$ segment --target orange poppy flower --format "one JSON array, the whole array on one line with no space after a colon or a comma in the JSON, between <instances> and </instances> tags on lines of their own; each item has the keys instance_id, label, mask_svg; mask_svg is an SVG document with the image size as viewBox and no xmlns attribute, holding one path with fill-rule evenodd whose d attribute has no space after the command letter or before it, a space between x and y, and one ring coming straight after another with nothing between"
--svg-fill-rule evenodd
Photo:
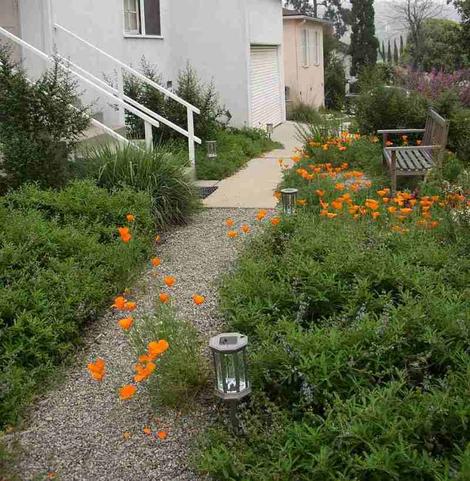
<instances>
[{"instance_id":1,"label":"orange poppy flower","mask_svg":"<svg viewBox=\"0 0 470 481\"><path fill-rule=\"evenodd\" d=\"M129 432L127 431L122 433L122 437L126 440L128 440L131 436L132 438L132 434Z\"/></svg>"},{"instance_id":2,"label":"orange poppy flower","mask_svg":"<svg viewBox=\"0 0 470 481\"><path fill-rule=\"evenodd\" d=\"M372 212L372 218L376 220L380 215L380 212Z\"/></svg>"},{"instance_id":3,"label":"orange poppy flower","mask_svg":"<svg viewBox=\"0 0 470 481\"><path fill-rule=\"evenodd\" d=\"M119 296L114 299L114 304L110 307L113 307L119 310L124 310L127 301L123 296Z\"/></svg>"},{"instance_id":4,"label":"orange poppy flower","mask_svg":"<svg viewBox=\"0 0 470 481\"><path fill-rule=\"evenodd\" d=\"M205 301L205 297L201 295L195 294L192 297L193 301L196 305L200 305L204 303Z\"/></svg>"},{"instance_id":5,"label":"orange poppy flower","mask_svg":"<svg viewBox=\"0 0 470 481\"><path fill-rule=\"evenodd\" d=\"M301 159L302 158L298 155L294 155L296 156L292 156L291 159L294 163L298 163Z\"/></svg>"},{"instance_id":6,"label":"orange poppy flower","mask_svg":"<svg viewBox=\"0 0 470 481\"><path fill-rule=\"evenodd\" d=\"M273 194L276 199L279 200L280 200L282 195L281 192L277 191L275 192L273 193L275 194Z\"/></svg>"},{"instance_id":7,"label":"orange poppy flower","mask_svg":"<svg viewBox=\"0 0 470 481\"><path fill-rule=\"evenodd\" d=\"M161 241L161 237L160 235L156 235L155 238L155 242L158 243Z\"/></svg>"},{"instance_id":8,"label":"orange poppy flower","mask_svg":"<svg viewBox=\"0 0 470 481\"><path fill-rule=\"evenodd\" d=\"M175 284L176 280L173 276L165 276L164 278L164 282L168 287L172 287Z\"/></svg>"},{"instance_id":9,"label":"orange poppy flower","mask_svg":"<svg viewBox=\"0 0 470 481\"><path fill-rule=\"evenodd\" d=\"M335 200L331 202L331 206L336 210L341 210L343 207L343 203L339 200Z\"/></svg>"},{"instance_id":10,"label":"orange poppy flower","mask_svg":"<svg viewBox=\"0 0 470 481\"><path fill-rule=\"evenodd\" d=\"M93 364L93 362L88 364L87 367L89 371L92 378L93 379L97 381L101 381L104 377L105 373L105 362L102 358L98 358Z\"/></svg>"},{"instance_id":11,"label":"orange poppy flower","mask_svg":"<svg viewBox=\"0 0 470 481\"><path fill-rule=\"evenodd\" d=\"M417 139L419 140L416 141L416 145L419 146L422 144L422 140Z\"/></svg>"},{"instance_id":12,"label":"orange poppy flower","mask_svg":"<svg viewBox=\"0 0 470 481\"><path fill-rule=\"evenodd\" d=\"M124 330L127 331L132 327L134 321L132 317L126 317L128 318L124 318L118 321L119 326Z\"/></svg>"},{"instance_id":13,"label":"orange poppy flower","mask_svg":"<svg viewBox=\"0 0 470 481\"><path fill-rule=\"evenodd\" d=\"M439 221L432 221L429 223L429 227L431 228L435 228L439 226Z\"/></svg>"},{"instance_id":14,"label":"orange poppy flower","mask_svg":"<svg viewBox=\"0 0 470 481\"><path fill-rule=\"evenodd\" d=\"M127 243L132 239L132 235L130 233L129 228L125 227L119 227L118 230L120 236L122 241L125 243Z\"/></svg>"},{"instance_id":15,"label":"orange poppy flower","mask_svg":"<svg viewBox=\"0 0 470 481\"><path fill-rule=\"evenodd\" d=\"M377 190L377 194L381 197L385 197L389 192L389 189L383 189L378 191Z\"/></svg>"},{"instance_id":16,"label":"orange poppy flower","mask_svg":"<svg viewBox=\"0 0 470 481\"><path fill-rule=\"evenodd\" d=\"M282 220L278 217L274 217L270 219L270 221L273 226L277 226L281 221Z\"/></svg>"},{"instance_id":17,"label":"orange poppy flower","mask_svg":"<svg viewBox=\"0 0 470 481\"><path fill-rule=\"evenodd\" d=\"M335 184L335 189L339 191L343 191L345 188L345 187L344 183L339 183Z\"/></svg>"},{"instance_id":18,"label":"orange poppy flower","mask_svg":"<svg viewBox=\"0 0 470 481\"><path fill-rule=\"evenodd\" d=\"M144 434L149 435L153 434L152 433L151 429L148 427L144 427L143 430Z\"/></svg>"},{"instance_id":19,"label":"orange poppy flower","mask_svg":"<svg viewBox=\"0 0 470 481\"><path fill-rule=\"evenodd\" d=\"M320 189L318 189L314 192L320 197L323 197L325 195L325 191Z\"/></svg>"},{"instance_id":20,"label":"orange poppy flower","mask_svg":"<svg viewBox=\"0 0 470 481\"><path fill-rule=\"evenodd\" d=\"M126 400L130 399L134 396L137 389L135 385L129 384L120 388L119 392L119 396L121 400Z\"/></svg>"},{"instance_id":21,"label":"orange poppy flower","mask_svg":"<svg viewBox=\"0 0 470 481\"><path fill-rule=\"evenodd\" d=\"M329 203L324 202L321 198L320 200L320 204L323 209L327 209L329 207Z\"/></svg>"},{"instance_id":22,"label":"orange poppy flower","mask_svg":"<svg viewBox=\"0 0 470 481\"><path fill-rule=\"evenodd\" d=\"M258 221L259 221L263 220L266 216L267 215L267 211L263 209L259 210L256 217Z\"/></svg>"},{"instance_id":23,"label":"orange poppy flower","mask_svg":"<svg viewBox=\"0 0 470 481\"><path fill-rule=\"evenodd\" d=\"M140 382L147 379L153 372L156 368L156 364L150 361L144 366L141 364L136 364L135 367L136 374L134 377L134 381L136 382Z\"/></svg>"},{"instance_id":24,"label":"orange poppy flower","mask_svg":"<svg viewBox=\"0 0 470 481\"><path fill-rule=\"evenodd\" d=\"M413 209L409 208L401 208L400 211L401 214L406 215L407 215L413 212Z\"/></svg>"},{"instance_id":25,"label":"orange poppy flower","mask_svg":"<svg viewBox=\"0 0 470 481\"><path fill-rule=\"evenodd\" d=\"M124 306L124 310L128 311L132 311L136 309L137 306L136 302L126 302Z\"/></svg>"},{"instance_id":26,"label":"orange poppy flower","mask_svg":"<svg viewBox=\"0 0 470 481\"><path fill-rule=\"evenodd\" d=\"M392 141L387 141L386 143L386 147L387 145L389 147L394 145Z\"/></svg>"},{"instance_id":27,"label":"orange poppy flower","mask_svg":"<svg viewBox=\"0 0 470 481\"><path fill-rule=\"evenodd\" d=\"M233 227L234 223L235 223L232 218L228 218L225 222L226 226L229 228Z\"/></svg>"},{"instance_id":28,"label":"orange poppy flower","mask_svg":"<svg viewBox=\"0 0 470 481\"><path fill-rule=\"evenodd\" d=\"M154 359L158 356L166 351L169 347L169 343L165 340L160 340L158 341L153 341L148 344L147 348L150 359Z\"/></svg>"},{"instance_id":29,"label":"orange poppy flower","mask_svg":"<svg viewBox=\"0 0 470 481\"><path fill-rule=\"evenodd\" d=\"M340 146L339 149L341 151L346 151L347 149L347 147L345 146Z\"/></svg>"},{"instance_id":30,"label":"orange poppy flower","mask_svg":"<svg viewBox=\"0 0 470 481\"><path fill-rule=\"evenodd\" d=\"M379 202L373 199L366 199L365 204L365 206L372 210L378 210L379 206Z\"/></svg>"},{"instance_id":31,"label":"orange poppy flower","mask_svg":"<svg viewBox=\"0 0 470 481\"><path fill-rule=\"evenodd\" d=\"M377 143L379 142L379 138L377 136L373 136L371 139L372 144L373 143Z\"/></svg>"},{"instance_id":32,"label":"orange poppy flower","mask_svg":"<svg viewBox=\"0 0 470 481\"><path fill-rule=\"evenodd\" d=\"M336 218L338 214L332 213L327 213L327 217L330 219L332 219Z\"/></svg>"},{"instance_id":33,"label":"orange poppy flower","mask_svg":"<svg viewBox=\"0 0 470 481\"><path fill-rule=\"evenodd\" d=\"M232 230L227 232L227 236L232 239L236 238L238 235L239 234L235 231Z\"/></svg>"},{"instance_id":34,"label":"orange poppy flower","mask_svg":"<svg viewBox=\"0 0 470 481\"><path fill-rule=\"evenodd\" d=\"M160 292L159 297L160 302L165 303L167 303L169 301L170 297L170 295L166 293L161 293Z\"/></svg>"},{"instance_id":35,"label":"orange poppy flower","mask_svg":"<svg viewBox=\"0 0 470 481\"><path fill-rule=\"evenodd\" d=\"M160 440L165 440L167 438L168 434L166 431L159 431L158 430L157 435Z\"/></svg>"},{"instance_id":36,"label":"orange poppy flower","mask_svg":"<svg viewBox=\"0 0 470 481\"><path fill-rule=\"evenodd\" d=\"M387 208L388 211L393 214L394 213L397 211L397 207L393 206L391 206Z\"/></svg>"},{"instance_id":37,"label":"orange poppy flower","mask_svg":"<svg viewBox=\"0 0 470 481\"><path fill-rule=\"evenodd\" d=\"M307 200L305 199L298 199L297 201L297 205L301 206L305 206L307 204Z\"/></svg>"},{"instance_id":38,"label":"orange poppy flower","mask_svg":"<svg viewBox=\"0 0 470 481\"><path fill-rule=\"evenodd\" d=\"M388 204L390 202L390 198L388 197L383 197L382 199L383 203Z\"/></svg>"},{"instance_id":39,"label":"orange poppy flower","mask_svg":"<svg viewBox=\"0 0 470 481\"><path fill-rule=\"evenodd\" d=\"M134 222L135 220L135 216L131 214L127 214L126 216L126 220L129 222Z\"/></svg>"},{"instance_id":40,"label":"orange poppy flower","mask_svg":"<svg viewBox=\"0 0 470 481\"><path fill-rule=\"evenodd\" d=\"M241 230L244 234L248 234L250 231L250 226L246 224L245 224L241 226Z\"/></svg>"},{"instance_id":41,"label":"orange poppy flower","mask_svg":"<svg viewBox=\"0 0 470 481\"><path fill-rule=\"evenodd\" d=\"M153 267L157 267L161 264L161 260L157 257L155 257L151 259L151 263Z\"/></svg>"}]
</instances>

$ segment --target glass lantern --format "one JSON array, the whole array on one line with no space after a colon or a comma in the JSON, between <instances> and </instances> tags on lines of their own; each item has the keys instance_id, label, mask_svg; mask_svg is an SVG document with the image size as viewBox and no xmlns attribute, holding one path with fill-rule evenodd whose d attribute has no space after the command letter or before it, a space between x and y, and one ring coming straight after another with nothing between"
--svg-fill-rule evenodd
<instances>
[{"instance_id":1,"label":"glass lantern","mask_svg":"<svg viewBox=\"0 0 470 481\"><path fill-rule=\"evenodd\" d=\"M284 214L291 215L295 213L296 206L298 194L298 189L292 188L286 188L281 190L282 205Z\"/></svg>"},{"instance_id":2,"label":"glass lantern","mask_svg":"<svg viewBox=\"0 0 470 481\"><path fill-rule=\"evenodd\" d=\"M215 141L206 141L206 145L207 157L209 159L213 159L217 158L217 142Z\"/></svg>"},{"instance_id":3,"label":"glass lantern","mask_svg":"<svg viewBox=\"0 0 470 481\"><path fill-rule=\"evenodd\" d=\"M251 389L247 374L246 348L248 344L248 340L247 336L236 333L223 333L211 338L209 344L213 354L214 364L216 377L215 390L217 395L224 400L232 400L237 401L243 398L251 392Z\"/></svg>"},{"instance_id":4,"label":"glass lantern","mask_svg":"<svg viewBox=\"0 0 470 481\"><path fill-rule=\"evenodd\" d=\"M266 126L266 130L269 138L271 139L272 135L274 131L274 125L271 123L267 123Z\"/></svg>"}]
</instances>

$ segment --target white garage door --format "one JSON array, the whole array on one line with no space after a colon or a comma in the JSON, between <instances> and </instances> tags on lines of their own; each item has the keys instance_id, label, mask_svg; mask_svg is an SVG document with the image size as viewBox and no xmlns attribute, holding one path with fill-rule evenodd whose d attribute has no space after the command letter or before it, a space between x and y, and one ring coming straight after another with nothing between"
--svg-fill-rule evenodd
<instances>
[{"instance_id":1,"label":"white garage door","mask_svg":"<svg viewBox=\"0 0 470 481\"><path fill-rule=\"evenodd\" d=\"M253 127L259 127L264 128L268 122L276 125L282 122L282 104L280 74L278 51L278 47L274 46L251 46L251 64L250 71L251 93L251 123Z\"/></svg>"}]
</instances>

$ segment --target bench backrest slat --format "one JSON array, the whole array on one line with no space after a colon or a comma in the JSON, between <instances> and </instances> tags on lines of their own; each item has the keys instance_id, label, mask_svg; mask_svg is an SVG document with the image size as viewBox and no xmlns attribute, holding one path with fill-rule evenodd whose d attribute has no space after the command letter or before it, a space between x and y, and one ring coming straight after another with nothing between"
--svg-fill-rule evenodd
<instances>
[{"instance_id":1,"label":"bench backrest slat","mask_svg":"<svg viewBox=\"0 0 470 481\"><path fill-rule=\"evenodd\" d=\"M445 148L447 144L449 126L449 122L432 109L429 109L426 122L422 145L441 145L442 149L433 151L433 156L437 161L437 159Z\"/></svg>"}]
</instances>

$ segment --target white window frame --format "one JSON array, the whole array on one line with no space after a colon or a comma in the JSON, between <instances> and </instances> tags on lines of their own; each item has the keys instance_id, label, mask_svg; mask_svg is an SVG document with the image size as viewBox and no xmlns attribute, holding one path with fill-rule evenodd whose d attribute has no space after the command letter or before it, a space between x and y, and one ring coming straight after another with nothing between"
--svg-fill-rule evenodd
<instances>
[{"instance_id":1,"label":"white window frame","mask_svg":"<svg viewBox=\"0 0 470 481\"><path fill-rule=\"evenodd\" d=\"M123 24L124 32L124 37L129 38L145 38L162 39L163 37L162 33L161 14L161 2L160 5L160 35L147 35L145 31L145 15L144 0L135 0L138 9L136 17L137 17L138 31L126 31L126 19L125 0L123 0L123 10L124 26Z\"/></svg>"},{"instance_id":2,"label":"white window frame","mask_svg":"<svg viewBox=\"0 0 470 481\"><path fill-rule=\"evenodd\" d=\"M310 48L311 55L310 62L311 65L319 66L320 64L320 35L317 29L313 30L315 31L310 31L310 35L312 39L309 46Z\"/></svg>"},{"instance_id":3,"label":"white window frame","mask_svg":"<svg viewBox=\"0 0 470 481\"><path fill-rule=\"evenodd\" d=\"M309 67L310 63L310 39L309 30L306 28L302 28L301 33L301 54L302 66L306 68Z\"/></svg>"}]
</instances>

